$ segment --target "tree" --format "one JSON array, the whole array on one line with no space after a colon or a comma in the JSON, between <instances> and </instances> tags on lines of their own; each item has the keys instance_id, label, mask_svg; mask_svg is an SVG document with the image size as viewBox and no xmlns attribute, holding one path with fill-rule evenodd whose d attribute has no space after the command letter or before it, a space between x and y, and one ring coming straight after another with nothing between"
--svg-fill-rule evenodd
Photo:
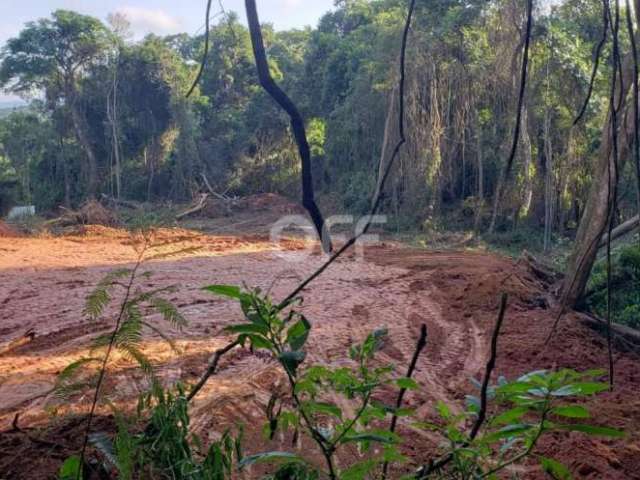
<instances>
[{"instance_id":1,"label":"tree","mask_svg":"<svg viewBox=\"0 0 640 480\"><path fill-rule=\"evenodd\" d=\"M85 152L86 162L87 192L92 196L97 193L98 183L98 159L89 134L89 130L80 97L83 76L93 64L104 60L103 54L109 43L110 34L100 21L92 17L65 10L56 10L50 19L41 19L35 22L29 22L17 37L9 39L2 54L2 63L0 67L0 85L16 93L26 95L42 91L53 109L62 100L68 109L77 140Z\"/></svg>"}]
</instances>

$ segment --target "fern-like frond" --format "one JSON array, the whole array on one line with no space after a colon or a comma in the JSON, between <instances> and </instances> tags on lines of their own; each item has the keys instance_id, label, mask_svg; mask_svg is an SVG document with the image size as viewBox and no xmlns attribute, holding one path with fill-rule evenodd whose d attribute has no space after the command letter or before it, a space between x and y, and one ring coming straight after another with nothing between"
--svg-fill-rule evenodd
<instances>
[{"instance_id":1,"label":"fern-like frond","mask_svg":"<svg viewBox=\"0 0 640 480\"><path fill-rule=\"evenodd\" d=\"M87 297L84 310L84 314L88 316L90 319L95 320L100 316L111 299L110 291L117 279L125 277L132 273L131 269L119 269L110 272L99 282L94 290Z\"/></svg>"},{"instance_id":2,"label":"fern-like frond","mask_svg":"<svg viewBox=\"0 0 640 480\"><path fill-rule=\"evenodd\" d=\"M126 358L132 361L135 361L144 374L150 377L154 376L154 371L153 366L149 359L134 345L130 344L124 344L118 346L119 352Z\"/></svg>"},{"instance_id":3,"label":"fern-like frond","mask_svg":"<svg viewBox=\"0 0 640 480\"><path fill-rule=\"evenodd\" d=\"M175 343L174 340L169 337L165 334L158 328L146 321L143 321L143 325L150 329L163 339L171 348L176 354L182 353Z\"/></svg>"},{"instance_id":4,"label":"fern-like frond","mask_svg":"<svg viewBox=\"0 0 640 480\"><path fill-rule=\"evenodd\" d=\"M155 310L163 316L164 320L171 324L175 328L181 329L187 325L187 322L185 318L178 310L174 304L164 298L156 297L151 297L148 302L155 308Z\"/></svg>"}]
</instances>

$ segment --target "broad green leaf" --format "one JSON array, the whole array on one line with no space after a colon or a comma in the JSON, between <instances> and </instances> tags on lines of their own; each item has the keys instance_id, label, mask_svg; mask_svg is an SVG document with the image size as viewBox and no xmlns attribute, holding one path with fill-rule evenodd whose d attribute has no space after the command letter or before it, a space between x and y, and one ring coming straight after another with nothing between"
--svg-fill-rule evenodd
<instances>
[{"instance_id":1,"label":"broad green leaf","mask_svg":"<svg viewBox=\"0 0 640 480\"><path fill-rule=\"evenodd\" d=\"M577 405L569 405L567 406L559 406L552 409L551 413L561 416L571 418L589 418L590 416L589 411L585 407Z\"/></svg>"},{"instance_id":2,"label":"broad green leaf","mask_svg":"<svg viewBox=\"0 0 640 480\"><path fill-rule=\"evenodd\" d=\"M269 333L269 329L265 326L261 325L257 325L252 323L253 324L245 324L233 325L226 328L225 327L225 331L238 334L253 334L266 335Z\"/></svg>"},{"instance_id":3,"label":"broad green leaf","mask_svg":"<svg viewBox=\"0 0 640 480\"><path fill-rule=\"evenodd\" d=\"M73 455L65 460L63 464L60 468L58 475L60 480L77 480L78 478L82 478L82 470L81 460L78 455Z\"/></svg>"},{"instance_id":4,"label":"broad green leaf","mask_svg":"<svg viewBox=\"0 0 640 480\"><path fill-rule=\"evenodd\" d=\"M243 295L241 291L240 287L236 286L226 285L212 285L203 288L203 290L222 296L239 300Z\"/></svg>"},{"instance_id":5,"label":"broad green leaf","mask_svg":"<svg viewBox=\"0 0 640 480\"><path fill-rule=\"evenodd\" d=\"M311 326L307 319L303 315L299 321L289 328L287 332L287 342L293 350L300 350L305 344L308 338Z\"/></svg>"},{"instance_id":6,"label":"broad green leaf","mask_svg":"<svg viewBox=\"0 0 640 480\"><path fill-rule=\"evenodd\" d=\"M491 422L492 425L503 425L510 424L519 419L526 414L529 410L528 408L521 406L520 407L516 407L505 412L504 412L493 419Z\"/></svg>"},{"instance_id":7,"label":"broad green leaf","mask_svg":"<svg viewBox=\"0 0 640 480\"><path fill-rule=\"evenodd\" d=\"M580 424L575 424L571 425L557 425L556 428L561 430L576 431L595 436L615 437L617 438L624 437L625 433L619 430L614 429L609 427L602 427L590 425Z\"/></svg>"},{"instance_id":8,"label":"broad green leaf","mask_svg":"<svg viewBox=\"0 0 640 480\"><path fill-rule=\"evenodd\" d=\"M306 410L312 413L322 413L334 416L340 419L342 418L342 412L340 408L333 404L325 402L319 402L309 401L304 404Z\"/></svg>"},{"instance_id":9,"label":"broad green leaf","mask_svg":"<svg viewBox=\"0 0 640 480\"><path fill-rule=\"evenodd\" d=\"M451 412L449 408L445 403L440 400L439 402L438 400L436 407L438 412L443 419L447 420L452 417L451 416Z\"/></svg>"},{"instance_id":10,"label":"broad green leaf","mask_svg":"<svg viewBox=\"0 0 640 480\"><path fill-rule=\"evenodd\" d=\"M586 395L591 395L605 391L609 389L609 384L602 382L580 382L573 385L581 394Z\"/></svg>"},{"instance_id":11,"label":"broad green leaf","mask_svg":"<svg viewBox=\"0 0 640 480\"><path fill-rule=\"evenodd\" d=\"M545 457L541 457L540 460L543 471L549 474L556 480L571 480L572 478L571 474L569 470L566 466L559 462L553 459Z\"/></svg>"},{"instance_id":12,"label":"broad green leaf","mask_svg":"<svg viewBox=\"0 0 640 480\"><path fill-rule=\"evenodd\" d=\"M340 479L343 480L363 480L368 477L371 472L375 469L378 464L376 460L372 459L368 459L363 461L355 463L348 468L341 472Z\"/></svg>"},{"instance_id":13,"label":"broad green leaf","mask_svg":"<svg viewBox=\"0 0 640 480\"><path fill-rule=\"evenodd\" d=\"M399 388L409 390L417 390L419 387L418 383L414 380L410 378L404 377L405 378L400 378L396 379L396 383Z\"/></svg>"}]
</instances>

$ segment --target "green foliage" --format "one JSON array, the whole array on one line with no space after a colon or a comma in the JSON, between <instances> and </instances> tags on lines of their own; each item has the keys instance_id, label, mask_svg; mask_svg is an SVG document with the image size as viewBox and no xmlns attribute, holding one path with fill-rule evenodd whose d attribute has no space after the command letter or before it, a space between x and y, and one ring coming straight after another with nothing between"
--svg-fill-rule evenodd
<instances>
[{"instance_id":1,"label":"green foliage","mask_svg":"<svg viewBox=\"0 0 640 480\"><path fill-rule=\"evenodd\" d=\"M473 479L478 478L497 478L499 472L530 457L536 458L544 471L552 474L557 478L571 478L568 469L557 461L537 454L536 447L543 436L553 432L575 431L590 435L608 437L622 437L623 433L614 429L583 422L592 416L585 407L574 402L581 399L608 390L608 384L592 380L604 374L598 371L579 373L572 370L564 369L556 371L537 371L524 375L511 383L501 377L497 385L490 387L488 394L494 404L499 407L487 420L480 434L474 438L468 437L467 428L469 420L475 421L480 409L480 398L473 396L467 396L467 409L459 414L453 414L445 404L439 404L438 411L443 424L423 426L439 432L447 439L448 448L442 453L452 459L441 471L432 473L437 478Z\"/></svg>"},{"instance_id":2,"label":"green foliage","mask_svg":"<svg viewBox=\"0 0 640 480\"><path fill-rule=\"evenodd\" d=\"M612 276L611 280L612 310L612 321L638 329L640 325L640 247L635 244L620 247L614 250L612 257ZM606 258L596 262L587 290L586 299L588 307L597 314L604 318L607 310L607 279Z\"/></svg>"},{"instance_id":3,"label":"green foliage","mask_svg":"<svg viewBox=\"0 0 640 480\"><path fill-rule=\"evenodd\" d=\"M97 321L105 315L105 311L110 304L115 303L115 324L113 330L99 335L92 339L90 354L73 362L59 373L54 390L59 397L66 398L89 386L95 386L101 371L108 367L112 350L116 351L124 358L135 363L154 385L155 381L153 366L141 349L145 328L155 333L167 343L174 351L178 350L173 340L148 318L148 314L143 315L143 311L158 314L168 326L180 330L187 324L186 320L174 305L162 295L175 291L175 287L166 287L146 290L133 287L139 277L148 278L152 272L139 272L139 268L146 259L166 257L172 253L154 253L154 247L141 246L142 251L139 263L132 268L117 269L106 274L86 298L84 313L90 321Z\"/></svg>"}]
</instances>

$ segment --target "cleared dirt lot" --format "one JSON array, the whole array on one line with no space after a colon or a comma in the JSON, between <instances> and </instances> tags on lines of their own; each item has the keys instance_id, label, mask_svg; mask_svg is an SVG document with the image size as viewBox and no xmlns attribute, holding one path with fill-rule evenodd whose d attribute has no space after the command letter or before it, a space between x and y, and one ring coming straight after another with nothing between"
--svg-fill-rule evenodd
<instances>
[{"instance_id":1,"label":"cleared dirt lot","mask_svg":"<svg viewBox=\"0 0 640 480\"><path fill-rule=\"evenodd\" d=\"M555 315L544 302L545 288L527 270L512 261L486 253L418 251L391 245L370 248L363 260L349 257L336 263L305 292L304 310L313 325L308 362L335 362L343 358L348 346L363 339L370 330L386 325L390 335L379 361L395 363L403 372L413 351L420 324L428 324L429 343L415 376L423 388L406 399L421 418L430 418L437 399L459 406L472 388L468 378L481 375L486 358L488 342L501 291L510 293L510 303L496 372L510 377L539 368L567 367L592 368L606 365L605 341L568 314L555 340L546 349L543 344ZM75 398L72 407L50 394L57 372L87 351L91 338L111 326L111 310L99 322L89 322L82 314L85 298L107 271L130 264L135 257L130 236L122 231L91 226L83 235L43 238L0 238L0 345L5 345L32 328L36 334L34 341L0 356L0 443L0 473L9 478L45 478L54 473L61 457L80 440L81 416L69 421L65 414L82 412L88 407L90 390ZM223 328L242 319L238 306L201 291L206 284L245 284L269 290L276 299L283 297L322 261L320 254L306 255L304 242L294 239L276 247L261 236L214 236L182 230L164 230L156 233L157 241L172 243L167 249L199 248L187 253L148 263L145 268L153 275L139 280L146 289L174 285L179 289L169 296L190 323L183 331L166 330L182 351L176 355L162 340L149 331L143 348L166 382L197 380L213 351L230 341ZM619 441L588 439L576 434L549 439L544 446L565 461L579 478L640 478L640 359L630 353L616 353L617 389L598 398L590 407L599 413L595 422L626 429L630 436ZM282 378L273 362L265 356L238 349L222 361L220 373L211 379L192 405L193 427L205 438L215 438L225 427L241 422L249 426L247 451L284 447L285 438L277 438L268 447L260 437L265 405ZM109 371L106 392L112 401L124 405L133 401L145 382L124 359ZM417 463L427 459L437 439L404 425L410 444L406 448ZM53 434L63 446L39 444L21 433L9 432L13 418L20 412L20 427L48 442ZM109 428L108 409L102 409L104 427ZM29 458L30 469L25 473L24 460Z\"/></svg>"}]
</instances>

